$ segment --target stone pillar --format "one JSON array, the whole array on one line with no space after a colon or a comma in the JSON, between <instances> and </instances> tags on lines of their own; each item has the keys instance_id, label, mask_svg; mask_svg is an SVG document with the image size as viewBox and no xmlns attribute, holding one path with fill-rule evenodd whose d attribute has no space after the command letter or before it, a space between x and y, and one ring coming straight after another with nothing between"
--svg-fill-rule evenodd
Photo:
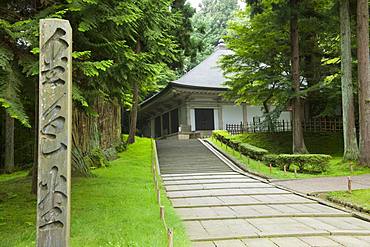
<instances>
[{"instance_id":1,"label":"stone pillar","mask_svg":"<svg viewBox=\"0 0 370 247\"><path fill-rule=\"evenodd\" d=\"M70 224L70 194L71 160L71 144L72 94L71 90L72 86L72 31L68 21L59 19L44 19L40 21L40 57L39 64L40 68L39 81L39 130L38 175L37 222L37 247L64 247L69 246Z\"/></svg>"}]
</instances>

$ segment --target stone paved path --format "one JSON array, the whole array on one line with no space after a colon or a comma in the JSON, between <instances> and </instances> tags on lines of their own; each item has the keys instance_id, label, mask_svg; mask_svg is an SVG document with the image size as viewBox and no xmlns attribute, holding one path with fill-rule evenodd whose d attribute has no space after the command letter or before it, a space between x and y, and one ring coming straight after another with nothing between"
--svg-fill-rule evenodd
<instances>
[{"instance_id":1,"label":"stone paved path","mask_svg":"<svg viewBox=\"0 0 370 247\"><path fill-rule=\"evenodd\" d=\"M229 166L210 151L198 140L176 141L163 140L157 142L161 174L167 193L176 211L184 221L189 236L194 247L225 247L254 246L258 247L271 246L350 246L363 247L370 246L370 223L356 218L345 212L278 188L265 181L241 172L234 167Z\"/></svg>"},{"instance_id":2,"label":"stone paved path","mask_svg":"<svg viewBox=\"0 0 370 247\"><path fill-rule=\"evenodd\" d=\"M298 191L307 194L312 194L318 192L341 191L347 190L347 177L326 177L324 178L315 178L294 180L274 181L274 183L296 191ZM364 174L366 175L351 176L352 184L352 189L356 190L357 189L366 189L370 188L370 174Z\"/></svg>"}]
</instances>

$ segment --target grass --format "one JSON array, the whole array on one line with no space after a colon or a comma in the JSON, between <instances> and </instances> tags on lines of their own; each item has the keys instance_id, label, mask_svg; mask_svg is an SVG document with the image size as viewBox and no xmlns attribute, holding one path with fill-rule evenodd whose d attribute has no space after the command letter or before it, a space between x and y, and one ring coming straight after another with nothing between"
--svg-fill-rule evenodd
<instances>
[{"instance_id":1,"label":"grass","mask_svg":"<svg viewBox=\"0 0 370 247\"><path fill-rule=\"evenodd\" d=\"M355 190L351 192L353 193L349 193L345 191L335 192L329 192L327 195L328 198L330 198L344 202L353 204L361 207L367 210L370 210L370 189L364 189L362 190Z\"/></svg>"},{"instance_id":2,"label":"grass","mask_svg":"<svg viewBox=\"0 0 370 247\"><path fill-rule=\"evenodd\" d=\"M137 138L137 143L129 146L127 151L121 153L119 159L111 162L109 167L94 170L95 178L73 178L72 184L71 241L71 246L104 247L119 247L123 246L140 247L166 246L167 237L162 223L159 217L159 207L156 202L156 198L151 170L151 143L150 139ZM31 184L30 177L21 176L5 180L0 178L0 234L1 238L0 246L11 246L22 247L35 245L35 214L36 208L35 197L29 194ZM191 246L181 221L176 215L167 198L162 195L162 201L165 207L167 225L174 228L174 240L175 246Z\"/></svg>"},{"instance_id":3,"label":"grass","mask_svg":"<svg viewBox=\"0 0 370 247\"><path fill-rule=\"evenodd\" d=\"M237 135L232 137L239 140L267 150L272 153L280 154L281 153L292 153L292 132L279 132L275 133L246 133L241 135ZM305 132L304 137L305 143L307 148L310 153L324 154L328 154L334 156L341 156L343 152L343 138L342 133L329 132L319 133L315 133Z\"/></svg>"},{"instance_id":4,"label":"grass","mask_svg":"<svg viewBox=\"0 0 370 247\"><path fill-rule=\"evenodd\" d=\"M294 170L292 170L285 172L276 167L272 167L271 172L269 167L265 164L259 161L254 160L247 157L243 155L241 157L238 152L234 151L229 147L226 147L226 145L220 145L222 143L213 138L209 140L218 147L233 157L246 166L249 170L268 177L278 179L298 179L319 177L336 176L340 176L357 175L370 173L370 167L364 167L359 165L353 164L351 172L350 164L342 161L342 157L334 157L330 162L329 169L325 172L318 174L297 173L295 176ZM251 143L252 145L256 145L255 143Z\"/></svg>"}]
</instances>

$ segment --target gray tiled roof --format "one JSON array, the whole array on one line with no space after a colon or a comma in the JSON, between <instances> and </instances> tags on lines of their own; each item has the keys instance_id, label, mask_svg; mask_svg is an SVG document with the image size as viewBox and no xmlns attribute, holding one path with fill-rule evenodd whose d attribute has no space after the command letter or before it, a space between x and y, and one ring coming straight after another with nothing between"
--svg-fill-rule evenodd
<instances>
[{"instance_id":1,"label":"gray tiled roof","mask_svg":"<svg viewBox=\"0 0 370 247\"><path fill-rule=\"evenodd\" d=\"M232 54L232 51L227 49L223 43L220 43L216 48L214 52L206 59L187 73L173 83L196 87L221 88L227 88L223 84L226 80L220 67L219 66L218 62L221 56L226 55Z\"/></svg>"}]
</instances>

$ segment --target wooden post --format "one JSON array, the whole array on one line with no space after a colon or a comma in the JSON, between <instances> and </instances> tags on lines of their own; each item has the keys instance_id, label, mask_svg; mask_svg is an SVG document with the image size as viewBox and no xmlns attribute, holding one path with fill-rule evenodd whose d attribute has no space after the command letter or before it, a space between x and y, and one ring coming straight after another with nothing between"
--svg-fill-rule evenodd
<instances>
[{"instance_id":1,"label":"wooden post","mask_svg":"<svg viewBox=\"0 0 370 247\"><path fill-rule=\"evenodd\" d=\"M287 168L285 164L284 166L284 171L285 175L287 171Z\"/></svg>"},{"instance_id":2,"label":"wooden post","mask_svg":"<svg viewBox=\"0 0 370 247\"><path fill-rule=\"evenodd\" d=\"M55 19L41 19L40 24L39 91L39 124L38 129L39 133L38 146L38 177L37 218L36 229L37 235L36 246L41 247L69 247L70 227L70 193L71 173L72 121L72 32L70 24L67 20Z\"/></svg>"},{"instance_id":3,"label":"wooden post","mask_svg":"<svg viewBox=\"0 0 370 247\"><path fill-rule=\"evenodd\" d=\"M348 185L348 192L351 193L352 193L352 181L350 176L347 177Z\"/></svg>"},{"instance_id":4,"label":"wooden post","mask_svg":"<svg viewBox=\"0 0 370 247\"><path fill-rule=\"evenodd\" d=\"M295 166L294 169L295 178L297 178L297 168Z\"/></svg>"},{"instance_id":5,"label":"wooden post","mask_svg":"<svg viewBox=\"0 0 370 247\"><path fill-rule=\"evenodd\" d=\"M174 246L173 243L173 232L174 234L173 229L168 229L168 247L173 247Z\"/></svg>"},{"instance_id":6,"label":"wooden post","mask_svg":"<svg viewBox=\"0 0 370 247\"><path fill-rule=\"evenodd\" d=\"M272 164L270 162L269 167L270 174L272 174Z\"/></svg>"},{"instance_id":7,"label":"wooden post","mask_svg":"<svg viewBox=\"0 0 370 247\"><path fill-rule=\"evenodd\" d=\"M160 194L160 190L157 190L157 201L160 206L161 201Z\"/></svg>"},{"instance_id":8,"label":"wooden post","mask_svg":"<svg viewBox=\"0 0 370 247\"><path fill-rule=\"evenodd\" d=\"M160 219L163 220L164 220L165 216L165 210L164 206L160 206Z\"/></svg>"}]
</instances>

